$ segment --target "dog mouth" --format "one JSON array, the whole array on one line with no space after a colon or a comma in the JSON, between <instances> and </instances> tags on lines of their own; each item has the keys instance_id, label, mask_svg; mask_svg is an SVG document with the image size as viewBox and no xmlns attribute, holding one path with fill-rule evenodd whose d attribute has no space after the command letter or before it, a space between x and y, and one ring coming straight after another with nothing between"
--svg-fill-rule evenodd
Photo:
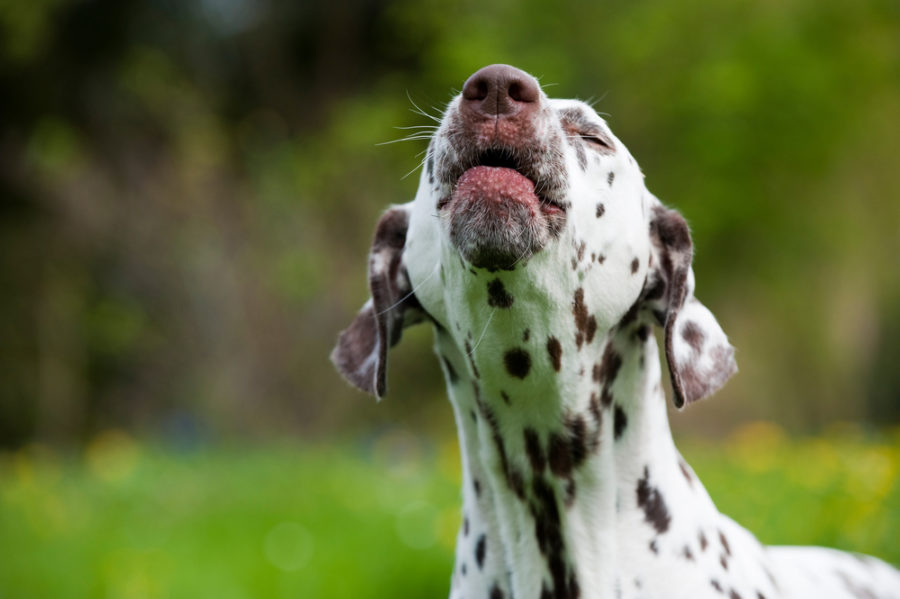
<instances>
[{"instance_id":1,"label":"dog mouth","mask_svg":"<svg viewBox=\"0 0 900 599\"><path fill-rule=\"evenodd\" d=\"M476 267L490 269L512 269L541 249L562 230L565 219L565 207L549 192L551 188L538 173L539 162L519 159L517 152L501 148L482 151L469 160L458 164L450 178L450 194L438 202L437 209L446 213L449 223L451 241L463 257Z\"/></svg>"},{"instance_id":2,"label":"dog mouth","mask_svg":"<svg viewBox=\"0 0 900 599\"><path fill-rule=\"evenodd\" d=\"M458 165L449 179L451 194L440 199L437 205L438 210L442 210L455 199L460 196L468 196L472 199L487 202L516 202L524 206L535 206L546 216L555 217L565 212L565 207L554 195L549 185L541 178L534 165L528 161L520 159L515 151L503 148L492 148L481 152L465 164Z\"/></svg>"}]
</instances>

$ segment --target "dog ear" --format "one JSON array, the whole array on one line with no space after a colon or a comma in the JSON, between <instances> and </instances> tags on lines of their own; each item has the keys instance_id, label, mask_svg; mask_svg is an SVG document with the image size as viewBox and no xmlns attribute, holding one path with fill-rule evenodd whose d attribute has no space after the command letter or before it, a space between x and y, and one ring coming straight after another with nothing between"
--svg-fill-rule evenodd
<instances>
[{"instance_id":1,"label":"dog ear","mask_svg":"<svg viewBox=\"0 0 900 599\"><path fill-rule=\"evenodd\" d=\"M655 317L665 332L665 352L673 389L673 403L678 408L708 396L718 390L737 370L733 348L712 313L693 296L695 282L692 267L692 244L687 223L679 213L660 204L654 206L650 227L650 235L653 248L653 262L645 292L646 298Z\"/></svg>"},{"instance_id":2,"label":"dog ear","mask_svg":"<svg viewBox=\"0 0 900 599\"><path fill-rule=\"evenodd\" d=\"M387 351L400 340L403 328L423 319L424 313L413 293L406 269L402 260L409 220L409 210L405 207L392 207L380 219L376 227L368 264L368 275L371 297L364 305L347 329L340 333L337 344L331 354L331 360L345 379L361 390L374 395L379 399L384 395L386 388L386 373Z\"/></svg>"}]
</instances>

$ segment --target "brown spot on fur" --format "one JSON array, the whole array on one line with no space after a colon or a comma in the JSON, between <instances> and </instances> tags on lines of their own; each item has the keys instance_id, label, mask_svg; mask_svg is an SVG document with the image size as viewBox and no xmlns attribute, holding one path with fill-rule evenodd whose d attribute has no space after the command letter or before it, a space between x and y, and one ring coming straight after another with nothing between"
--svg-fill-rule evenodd
<instances>
[{"instance_id":1,"label":"brown spot on fur","mask_svg":"<svg viewBox=\"0 0 900 599\"><path fill-rule=\"evenodd\" d=\"M583 343L591 343L597 331L597 324L596 319L593 315L589 315L587 308L584 302L584 292L583 288L579 288L574 294L573 307L573 313L576 330L576 344L580 350Z\"/></svg>"},{"instance_id":2,"label":"brown spot on fur","mask_svg":"<svg viewBox=\"0 0 900 599\"><path fill-rule=\"evenodd\" d=\"M682 329L682 337L691 347L695 353L700 354L702 350L705 336L699 325L692 321L688 321Z\"/></svg>"},{"instance_id":3,"label":"brown spot on fur","mask_svg":"<svg viewBox=\"0 0 900 599\"><path fill-rule=\"evenodd\" d=\"M605 207L603 203L597 203L596 208L596 218L600 218L604 215L605 211Z\"/></svg>"},{"instance_id":4,"label":"brown spot on fur","mask_svg":"<svg viewBox=\"0 0 900 599\"><path fill-rule=\"evenodd\" d=\"M542 449L538 433L533 428L526 428L523 432L525 449L534 472L539 473L544 470L546 462L546 458Z\"/></svg>"},{"instance_id":5,"label":"brown spot on fur","mask_svg":"<svg viewBox=\"0 0 900 599\"><path fill-rule=\"evenodd\" d=\"M718 531L719 538L722 546L725 551L725 554L730 557L732 555L731 552L729 543L726 537L722 531Z\"/></svg>"},{"instance_id":6,"label":"brown spot on fur","mask_svg":"<svg viewBox=\"0 0 900 599\"><path fill-rule=\"evenodd\" d=\"M472 354L473 350L469 341L467 339L465 342L465 347L466 355L475 378L480 378L480 374L476 365Z\"/></svg>"},{"instance_id":7,"label":"brown spot on fur","mask_svg":"<svg viewBox=\"0 0 900 599\"><path fill-rule=\"evenodd\" d=\"M589 399L589 409L596 423L600 423L602 416L600 409L600 398L596 392L592 392Z\"/></svg>"},{"instance_id":8,"label":"brown spot on fur","mask_svg":"<svg viewBox=\"0 0 900 599\"><path fill-rule=\"evenodd\" d=\"M581 415L567 419L566 426L570 436L570 451L572 458L573 467L578 467L583 461L587 454L587 450L586 433L587 429L585 421Z\"/></svg>"},{"instance_id":9,"label":"brown spot on fur","mask_svg":"<svg viewBox=\"0 0 900 599\"><path fill-rule=\"evenodd\" d=\"M563 549L563 540L560 527L561 523L557 501L552 487L541 477L535 476L532 481L532 492L534 499L530 506L535 524L535 535L539 550L546 557L561 553Z\"/></svg>"},{"instance_id":10,"label":"brown spot on fur","mask_svg":"<svg viewBox=\"0 0 900 599\"><path fill-rule=\"evenodd\" d=\"M490 592L490 599L504 599L504 594L502 590L494 583Z\"/></svg>"},{"instance_id":11,"label":"brown spot on fur","mask_svg":"<svg viewBox=\"0 0 900 599\"><path fill-rule=\"evenodd\" d=\"M505 352L504 357L504 363L507 371L510 375L523 380L529 373L531 365L531 358L529 353L523 348L513 348Z\"/></svg>"},{"instance_id":12,"label":"brown spot on fur","mask_svg":"<svg viewBox=\"0 0 900 599\"><path fill-rule=\"evenodd\" d=\"M514 302L514 298L506 290L501 280L496 278L491 281L487 284L488 296L488 304L493 307L502 308L510 308Z\"/></svg>"},{"instance_id":13,"label":"brown spot on fur","mask_svg":"<svg viewBox=\"0 0 900 599\"><path fill-rule=\"evenodd\" d=\"M637 273L639 266L639 259L635 257L631 263L631 273L633 274Z\"/></svg>"},{"instance_id":14,"label":"brown spot on fur","mask_svg":"<svg viewBox=\"0 0 900 599\"><path fill-rule=\"evenodd\" d=\"M552 336L548 338L546 347L554 370L559 373L561 367L561 361L562 349L560 341L555 337Z\"/></svg>"},{"instance_id":15,"label":"brown spot on fur","mask_svg":"<svg viewBox=\"0 0 900 599\"><path fill-rule=\"evenodd\" d=\"M571 446L564 436L557 433L551 433L548 440L548 458L551 471L556 475L562 477L568 476L572 472L573 462L571 452Z\"/></svg>"},{"instance_id":16,"label":"brown spot on fur","mask_svg":"<svg viewBox=\"0 0 900 599\"><path fill-rule=\"evenodd\" d=\"M613 400L610 390L608 385L604 385L601 392L601 403L603 407L609 407Z\"/></svg>"},{"instance_id":17,"label":"brown spot on fur","mask_svg":"<svg viewBox=\"0 0 900 599\"><path fill-rule=\"evenodd\" d=\"M589 411L593 420L593 426L588 441L588 446L591 451L595 451L599 450L601 435L602 415L600 403L600 399L596 392L592 392L589 401Z\"/></svg>"},{"instance_id":18,"label":"brown spot on fur","mask_svg":"<svg viewBox=\"0 0 900 599\"><path fill-rule=\"evenodd\" d=\"M565 547L562 533L560 513L557 499L553 487L540 476L535 476L532 481L532 492L533 500L530 505L530 509L535 525L535 535L539 550L546 560L552 583L552 591L548 596L557 599L577 599L577 585L573 586L571 577L567 578L567 566L565 556ZM575 591L575 596L570 592ZM542 596L546 595L542 590Z\"/></svg>"},{"instance_id":19,"label":"brown spot on fur","mask_svg":"<svg viewBox=\"0 0 900 599\"><path fill-rule=\"evenodd\" d=\"M614 439L618 440L624 432L627 425L627 417L623 409L618 405L616 405L614 411Z\"/></svg>"},{"instance_id":20,"label":"brown spot on fur","mask_svg":"<svg viewBox=\"0 0 900 599\"><path fill-rule=\"evenodd\" d=\"M519 499L524 500L525 498L524 479L522 473L518 470L508 465L505 467L506 477L507 481L510 487Z\"/></svg>"},{"instance_id":21,"label":"brown spot on fur","mask_svg":"<svg viewBox=\"0 0 900 599\"><path fill-rule=\"evenodd\" d=\"M622 358L613 348L611 344L607 344L602 357L599 367L595 366L593 374L594 380L602 383L601 393L600 397L603 407L608 407L612 402L611 387L622 365Z\"/></svg>"},{"instance_id":22,"label":"brown spot on fur","mask_svg":"<svg viewBox=\"0 0 900 599\"><path fill-rule=\"evenodd\" d=\"M475 392L475 401L478 408L491 430L491 437L496 449L499 462L499 466L509 486L517 496L524 500L524 482L521 473L519 472L510 465L507 452L500 431L499 422L495 413L489 405L482 401L479 386L473 383L473 387Z\"/></svg>"},{"instance_id":23,"label":"brown spot on fur","mask_svg":"<svg viewBox=\"0 0 900 599\"><path fill-rule=\"evenodd\" d=\"M708 542L706 537L702 530L699 533L699 539L701 551L705 551L708 545Z\"/></svg>"},{"instance_id":24,"label":"brown spot on fur","mask_svg":"<svg viewBox=\"0 0 900 599\"><path fill-rule=\"evenodd\" d=\"M476 545L475 552L475 556L476 562L479 568L482 569L485 557L486 551L486 538L483 534L479 536Z\"/></svg>"},{"instance_id":25,"label":"brown spot on fur","mask_svg":"<svg viewBox=\"0 0 900 599\"><path fill-rule=\"evenodd\" d=\"M597 382L601 381L608 385L612 384L616 377L622 365L622 356L613 348L610 342L605 347L599 368L595 373Z\"/></svg>"},{"instance_id":26,"label":"brown spot on fur","mask_svg":"<svg viewBox=\"0 0 900 599\"><path fill-rule=\"evenodd\" d=\"M724 591L721 585L716 579L711 579L710 583L714 589L720 593L724 593Z\"/></svg>"},{"instance_id":27,"label":"brown spot on fur","mask_svg":"<svg viewBox=\"0 0 900 599\"><path fill-rule=\"evenodd\" d=\"M668 529L670 524L671 518L666 505L664 499L657 488L651 486L649 482L649 470L646 466L644 469L644 476L639 481L636 489L637 501L638 505L643 509L646 522L652 525L655 530L660 534L665 533Z\"/></svg>"},{"instance_id":28,"label":"brown spot on fur","mask_svg":"<svg viewBox=\"0 0 900 599\"><path fill-rule=\"evenodd\" d=\"M610 186L612 186L615 177L615 173L611 171L608 174L607 179L609 187Z\"/></svg>"},{"instance_id":29,"label":"brown spot on fur","mask_svg":"<svg viewBox=\"0 0 900 599\"><path fill-rule=\"evenodd\" d=\"M689 485L693 486L693 478L687 466L683 460L678 460L679 467L684 477L689 484Z\"/></svg>"}]
</instances>

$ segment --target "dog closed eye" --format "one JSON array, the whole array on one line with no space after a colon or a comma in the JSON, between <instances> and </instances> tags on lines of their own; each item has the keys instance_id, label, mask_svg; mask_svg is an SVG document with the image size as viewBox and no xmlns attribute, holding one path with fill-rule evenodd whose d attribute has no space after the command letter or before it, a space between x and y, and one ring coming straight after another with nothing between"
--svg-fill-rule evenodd
<instances>
[{"instance_id":1,"label":"dog closed eye","mask_svg":"<svg viewBox=\"0 0 900 599\"><path fill-rule=\"evenodd\" d=\"M613 149L611 142L606 139L600 134L589 134L583 133L579 136L590 146L594 146L599 149L602 149L606 151L612 151Z\"/></svg>"}]
</instances>

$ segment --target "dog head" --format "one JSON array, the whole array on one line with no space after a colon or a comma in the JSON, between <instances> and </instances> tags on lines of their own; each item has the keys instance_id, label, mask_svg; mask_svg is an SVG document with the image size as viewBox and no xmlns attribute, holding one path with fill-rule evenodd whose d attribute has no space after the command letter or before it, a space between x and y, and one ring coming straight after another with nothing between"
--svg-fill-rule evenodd
<instances>
[{"instance_id":1,"label":"dog head","mask_svg":"<svg viewBox=\"0 0 900 599\"><path fill-rule=\"evenodd\" d=\"M736 371L730 344L713 316L693 295L692 245L687 224L678 213L665 207L645 187L642 172L627 149L589 105L575 100L549 99L532 76L507 65L491 65L473 74L449 105L429 145L416 197L412 202L389 209L378 223L369 260L370 300L342 334L331 357L342 374L356 386L379 397L384 394L387 349L399 340L403 327L428 318L469 357L468 367L476 377L493 365L505 375L524 380L531 371L532 356L522 344L546 343L549 364L559 372L563 359L602 351L601 342L612 330L634 322L653 322L665 328L665 346L677 407L713 393Z\"/></svg>"}]
</instances>

